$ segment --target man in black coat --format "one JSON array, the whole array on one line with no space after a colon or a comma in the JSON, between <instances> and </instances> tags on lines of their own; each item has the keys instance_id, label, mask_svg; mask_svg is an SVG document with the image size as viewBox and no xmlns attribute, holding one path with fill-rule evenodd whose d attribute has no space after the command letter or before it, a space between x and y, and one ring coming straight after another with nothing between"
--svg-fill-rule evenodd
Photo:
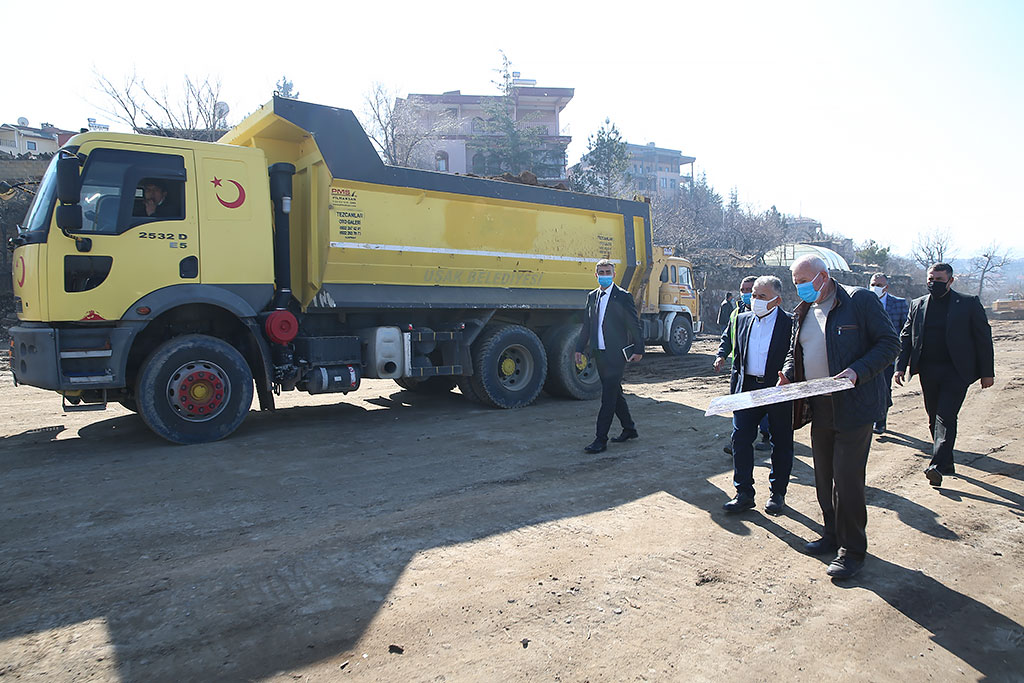
<instances>
[{"instance_id":1,"label":"man in black coat","mask_svg":"<svg viewBox=\"0 0 1024 683\"><path fill-rule=\"evenodd\" d=\"M855 388L794 402L794 428L811 422L811 441L817 498L823 514L824 536L804 547L809 554L837 553L826 572L834 578L852 578L863 566L867 548L866 527L865 473L874 424L885 414L887 396L883 371L892 364L899 351L899 338L876 294L859 287L848 288L833 280L822 258L808 255L798 258L791 266L793 282L802 301L794 311L794 324L789 354L779 380L780 384L829 377L850 379Z\"/></svg>"},{"instance_id":2,"label":"man in black coat","mask_svg":"<svg viewBox=\"0 0 1024 683\"><path fill-rule=\"evenodd\" d=\"M613 416L618 416L622 429L621 434L611 440L618 443L639 437L622 391L621 383L626 362L641 360L644 348L644 337L632 295L614 284L614 264L607 260L600 260L595 271L600 286L588 294L582 330L577 343L575 358L578 367L584 365L583 351L589 344L602 384L602 399L597 421L596 439L583 449L590 454L605 451Z\"/></svg>"},{"instance_id":3,"label":"man in black coat","mask_svg":"<svg viewBox=\"0 0 1024 683\"><path fill-rule=\"evenodd\" d=\"M727 292L722 302L721 301L717 322L719 326L723 331L728 328L734 308L732 292Z\"/></svg>"},{"instance_id":4,"label":"man in black coat","mask_svg":"<svg viewBox=\"0 0 1024 683\"><path fill-rule=\"evenodd\" d=\"M762 276L753 283L751 311L740 314L736 322L730 390L733 394L774 386L788 354L793 320L781 307L782 283L776 276ZM771 469L769 475L771 494L764 511L776 515L782 513L793 462L793 427L792 402L786 402L735 411L733 415L732 450L734 461L734 475L735 497L722 506L729 513L754 508L754 452L753 443L757 436L759 425L766 416L771 432ZM714 367L717 372L724 364L716 360ZM728 329L722 337L725 345Z\"/></svg>"},{"instance_id":5,"label":"man in black coat","mask_svg":"<svg viewBox=\"0 0 1024 683\"><path fill-rule=\"evenodd\" d=\"M901 332L901 350L897 363L895 382L901 387L909 367L909 375L919 374L923 396L933 442L932 459L925 473L932 486L941 486L943 475L955 474L953 455L958 414L970 385L979 380L982 388L991 387L994 382L994 351L990 326L979 298L950 290L954 271L949 264L936 263L927 271L929 294L911 302L907 320Z\"/></svg>"}]
</instances>

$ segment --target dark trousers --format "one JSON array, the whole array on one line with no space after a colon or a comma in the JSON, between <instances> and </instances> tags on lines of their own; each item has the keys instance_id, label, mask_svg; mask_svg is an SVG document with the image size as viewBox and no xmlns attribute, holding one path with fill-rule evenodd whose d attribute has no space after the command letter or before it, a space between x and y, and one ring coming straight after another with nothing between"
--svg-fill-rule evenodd
<instances>
[{"instance_id":1,"label":"dark trousers","mask_svg":"<svg viewBox=\"0 0 1024 683\"><path fill-rule=\"evenodd\" d=\"M886 426L888 409L893 405L892 398L892 380L895 370L894 364L890 364L883 372L885 380L887 398L886 399L886 406L884 415L882 419L875 424L882 429Z\"/></svg>"},{"instance_id":2,"label":"dark trousers","mask_svg":"<svg viewBox=\"0 0 1024 683\"><path fill-rule=\"evenodd\" d=\"M925 407L929 420L929 428L933 441L932 457L931 464L936 466L941 472L950 473L954 470L953 452L957 430L958 414L966 395L969 385L964 382L950 363L937 365L923 365L919 374Z\"/></svg>"},{"instance_id":3,"label":"dark trousers","mask_svg":"<svg viewBox=\"0 0 1024 683\"><path fill-rule=\"evenodd\" d=\"M601 406L598 415L596 436L599 441L607 441L613 417L617 416L624 430L634 430L635 426L625 399L623 395L621 383L625 367L624 359L620 360L611 358L608 351L594 351L594 356L602 386Z\"/></svg>"},{"instance_id":4,"label":"dark trousers","mask_svg":"<svg viewBox=\"0 0 1024 683\"><path fill-rule=\"evenodd\" d=\"M772 449L769 479L771 494L785 495L792 470L794 453L792 419L792 404L788 402L735 411L733 417L732 449L734 461L734 486L739 497L753 497L755 492L753 475L754 463L754 453L753 444L757 436L759 425L766 419L770 428ZM764 388L775 384L767 381L758 382L751 376L746 376L743 385L745 391Z\"/></svg>"},{"instance_id":5,"label":"dark trousers","mask_svg":"<svg viewBox=\"0 0 1024 683\"><path fill-rule=\"evenodd\" d=\"M865 555L867 546L866 533L867 514L865 496L865 480L866 464L872 436L872 423L851 430L839 431L835 428L833 403L830 395L810 398L812 408L811 441L817 498L824 517L824 536L833 539L850 557L861 558Z\"/></svg>"}]
</instances>

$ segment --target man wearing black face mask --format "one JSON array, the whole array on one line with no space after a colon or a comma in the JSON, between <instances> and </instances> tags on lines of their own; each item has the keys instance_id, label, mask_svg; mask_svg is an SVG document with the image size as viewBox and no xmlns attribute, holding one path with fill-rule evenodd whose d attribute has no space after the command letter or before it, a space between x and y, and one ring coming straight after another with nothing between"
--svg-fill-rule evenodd
<instances>
[{"instance_id":1,"label":"man wearing black face mask","mask_svg":"<svg viewBox=\"0 0 1024 683\"><path fill-rule=\"evenodd\" d=\"M924 474L933 486L941 486L943 475L955 474L953 456L958 414L970 385L979 380L982 388L991 387L994 381L994 351L990 327L982 305L977 297L961 294L949 288L954 281L952 266L938 262L927 270L929 295L914 300L911 304L907 320L901 333L901 352L898 358L894 378L897 385L902 386L909 366L909 376L919 374L933 445L932 459Z\"/></svg>"}]
</instances>

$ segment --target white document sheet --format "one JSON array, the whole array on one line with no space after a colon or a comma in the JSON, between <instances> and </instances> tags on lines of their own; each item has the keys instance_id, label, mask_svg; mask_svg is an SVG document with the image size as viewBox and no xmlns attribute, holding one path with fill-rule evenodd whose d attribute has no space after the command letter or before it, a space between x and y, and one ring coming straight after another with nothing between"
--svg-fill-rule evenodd
<instances>
[{"instance_id":1,"label":"white document sheet","mask_svg":"<svg viewBox=\"0 0 1024 683\"><path fill-rule=\"evenodd\" d=\"M846 378L840 379L829 377L767 388L746 392L718 397L712 400L704 416L725 415L734 411L831 393L852 389L854 385L852 381Z\"/></svg>"}]
</instances>

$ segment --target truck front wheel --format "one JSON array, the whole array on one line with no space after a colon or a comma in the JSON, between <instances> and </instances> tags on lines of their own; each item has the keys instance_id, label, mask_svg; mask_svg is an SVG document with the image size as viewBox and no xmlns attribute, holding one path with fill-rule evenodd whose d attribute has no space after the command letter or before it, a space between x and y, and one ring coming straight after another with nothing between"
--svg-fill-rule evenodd
<instances>
[{"instance_id":1,"label":"truck front wheel","mask_svg":"<svg viewBox=\"0 0 1024 683\"><path fill-rule=\"evenodd\" d=\"M692 344L693 338L693 331L691 321L687 318L680 315L674 318L669 334L669 338L667 343L663 344L663 348L666 353L673 355L685 355L689 350Z\"/></svg>"},{"instance_id":2,"label":"truck front wheel","mask_svg":"<svg viewBox=\"0 0 1024 683\"><path fill-rule=\"evenodd\" d=\"M548 366L544 347L537 335L527 328L519 325L500 324L486 327L473 345L471 354L475 373L468 379L476 398L486 404L501 408L517 408L531 404L538 396L544 384Z\"/></svg>"},{"instance_id":3,"label":"truck front wheel","mask_svg":"<svg viewBox=\"0 0 1024 683\"><path fill-rule=\"evenodd\" d=\"M169 441L180 444L192 444L216 441L229 435L242 423L250 408L253 396L253 378L249 367L240 352L224 341L206 335L194 334L174 338L158 346L145 361L138 377L135 395L139 414L152 431Z\"/></svg>"}]
</instances>

